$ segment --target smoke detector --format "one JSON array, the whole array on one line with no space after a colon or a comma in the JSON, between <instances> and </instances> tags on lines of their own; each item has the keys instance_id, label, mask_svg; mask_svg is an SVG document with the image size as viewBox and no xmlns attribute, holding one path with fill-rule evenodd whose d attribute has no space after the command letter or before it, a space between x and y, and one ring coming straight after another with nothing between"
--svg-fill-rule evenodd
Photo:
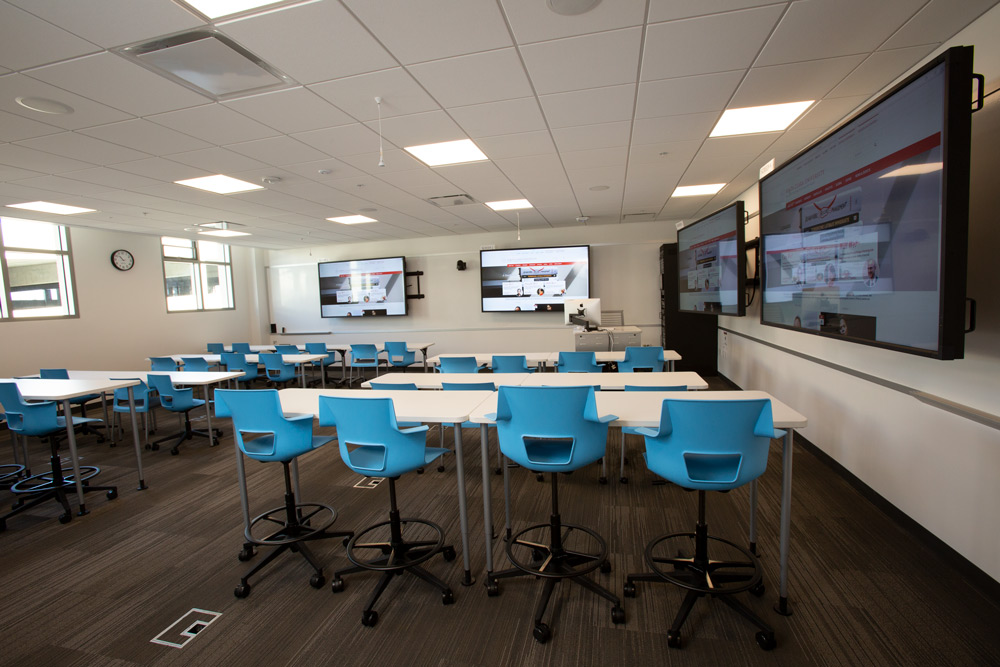
<instances>
[{"instance_id":1,"label":"smoke detector","mask_svg":"<svg viewBox=\"0 0 1000 667\"><path fill-rule=\"evenodd\" d=\"M432 197L426 200L430 203L442 208L447 207L474 204L477 202L467 194L456 194L452 195Z\"/></svg>"}]
</instances>

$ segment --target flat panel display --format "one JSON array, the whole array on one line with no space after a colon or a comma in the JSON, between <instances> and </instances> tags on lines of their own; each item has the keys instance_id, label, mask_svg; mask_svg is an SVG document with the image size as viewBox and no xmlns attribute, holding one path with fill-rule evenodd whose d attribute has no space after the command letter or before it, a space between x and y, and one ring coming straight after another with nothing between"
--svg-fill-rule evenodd
<instances>
[{"instance_id":1,"label":"flat panel display","mask_svg":"<svg viewBox=\"0 0 1000 667\"><path fill-rule=\"evenodd\" d=\"M745 293L746 259L744 240L745 213L743 200L737 202L678 230L678 282L679 310L683 312L741 316L745 314Z\"/></svg>"},{"instance_id":2,"label":"flat panel display","mask_svg":"<svg viewBox=\"0 0 1000 667\"><path fill-rule=\"evenodd\" d=\"M532 312L563 311L565 298L586 298L590 296L590 277L589 246L570 246L564 247L529 248L481 251L481 286L482 312Z\"/></svg>"},{"instance_id":3,"label":"flat panel display","mask_svg":"<svg viewBox=\"0 0 1000 667\"><path fill-rule=\"evenodd\" d=\"M325 318L407 315L407 301L405 293L405 257L390 257L373 259L324 262L318 264L321 316Z\"/></svg>"},{"instance_id":4,"label":"flat panel display","mask_svg":"<svg viewBox=\"0 0 1000 667\"><path fill-rule=\"evenodd\" d=\"M763 300L761 323L943 359L961 358L964 350L965 291L968 224L970 125L972 85L972 47L953 47L836 130L765 177L759 184Z\"/></svg>"}]
</instances>

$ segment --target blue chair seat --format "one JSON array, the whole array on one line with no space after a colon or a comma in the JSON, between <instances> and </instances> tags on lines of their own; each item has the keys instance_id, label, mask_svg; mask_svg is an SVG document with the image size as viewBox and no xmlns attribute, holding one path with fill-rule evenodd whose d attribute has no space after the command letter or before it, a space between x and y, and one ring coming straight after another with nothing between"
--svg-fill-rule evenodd
<instances>
[{"instance_id":1,"label":"blue chair seat","mask_svg":"<svg viewBox=\"0 0 1000 667\"><path fill-rule=\"evenodd\" d=\"M557 372L602 372L603 368L596 361L596 356L594 352L559 352L557 362Z\"/></svg>"},{"instance_id":2,"label":"blue chair seat","mask_svg":"<svg viewBox=\"0 0 1000 667\"><path fill-rule=\"evenodd\" d=\"M205 430L193 429L190 419L190 413L193 409L205 406L205 400L193 397L193 389L189 388L179 389L174 386L169 376L165 375L155 375L149 374L147 378L147 385L156 391L161 406L166 410L182 414L184 421L184 429L180 432L169 435L150 443L149 447L154 450L158 449L161 442L176 440L171 449L171 455L178 455L180 444L196 436L208 438L213 446L218 445L218 439L221 435L221 430L215 429L210 433Z\"/></svg>"}]
</instances>

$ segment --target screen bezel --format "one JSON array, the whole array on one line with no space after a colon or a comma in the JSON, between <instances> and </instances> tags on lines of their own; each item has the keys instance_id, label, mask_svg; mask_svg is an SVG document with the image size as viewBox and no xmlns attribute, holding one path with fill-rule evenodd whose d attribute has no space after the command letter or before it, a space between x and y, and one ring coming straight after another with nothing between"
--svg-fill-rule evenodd
<instances>
[{"instance_id":1,"label":"screen bezel","mask_svg":"<svg viewBox=\"0 0 1000 667\"><path fill-rule=\"evenodd\" d=\"M677 285L678 301L678 312L702 315L721 316L732 316L737 317L746 315L746 272L747 266L745 240L745 232L746 218L744 201L739 200L691 223L683 225L677 232L678 239L678 259L680 256L680 245L681 235L686 231L707 220L714 218L730 209L734 209L737 250L737 264L736 268L737 280L736 290L738 297L736 312L709 311L685 309L681 307L680 261L678 260Z\"/></svg>"},{"instance_id":2,"label":"screen bezel","mask_svg":"<svg viewBox=\"0 0 1000 667\"><path fill-rule=\"evenodd\" d=\"M538 250L559 250L575 248L585 248L587 256L588 290L585 296L576 295L568 298L591 298L592 290L592 262L590 245L581 244L535 247L480 249L480 305L482 313L514 313L518 315L529 313L534 314L543 313L564 312L564 303L559 305L558 310L524 310L520 311L485 309L485 298L483 294L484 272L483 256L489 253Z\"/></svg>"},{"instance_id":3,"label":"screen bezel","mask_svg":"<svg viewBox=\"0 0 1000 667\"><path fill-rule=\"evenodd\" d=\"M826 141L939 65L944 64L944 102L941 145L942 149L940 280L939 290L938 347L934 350L801 328L765 320L766 261L759 261L761 299L760 324L767 326L926 357L947 360L964 358L964 349L971 138L971 110L973 47L963 46L949 49L925 65L789 159L758 182L758 201L763 202L762 190L768 180L776 176L788 165L811 152L820 149ZM761 258L766 256L765 235L761 232L758 252Z\"/></svg>"},{"instance_id":4,"label":"screen bezel","mask_svg":"<svg viewBox=\"0 0 1000 667\"><path fill-rule=\"evenodd\" d=\"M406 277L406 260L405 256L389 256L383 257L357 259L331 260L317 263L317 285L320 291L320 298L322 290L320 270L323 265L356 262L377 261L399 259L402 265L402 275L404 299L403 300L403 313L387 313L381 317L405 316L409 315L405 281ZM340 319L350 317L353 319L365 319L366 315L359 318L346 315L323 315L323 305L320 299L320 317L324 319ZM375 317L379 317L369 315L368 318Z\"/></svg>"}]
</instances>

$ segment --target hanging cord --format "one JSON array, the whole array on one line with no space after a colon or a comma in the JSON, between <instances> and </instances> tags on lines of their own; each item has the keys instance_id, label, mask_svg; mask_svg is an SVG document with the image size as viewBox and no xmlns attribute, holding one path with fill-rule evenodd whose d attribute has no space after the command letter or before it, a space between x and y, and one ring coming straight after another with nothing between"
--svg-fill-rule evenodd
<instances>
[{"instance_id":1,"label":"hanging cord","mask_svg":"<svg viewBox=\"0 0 1000 667\"><path fill-rule=\"evenodd\" d=\"M521 240L520 229L520 220L519 211L516 211L517 219L517 240L519 241Z\"/></svg>"},{"instance_id":2,"label":"hanging cord","mask_svg":"<svg viewBox=\"0 0 1000 667\"><path fill-rule=\"evenodd\" d=\"M374 97L377 104L378 112L378 121L379 143L379 158L378 167L385 167L383 151L382 126L381 125L381 105L382 97Z\"/></svg>"}]
</instances>

